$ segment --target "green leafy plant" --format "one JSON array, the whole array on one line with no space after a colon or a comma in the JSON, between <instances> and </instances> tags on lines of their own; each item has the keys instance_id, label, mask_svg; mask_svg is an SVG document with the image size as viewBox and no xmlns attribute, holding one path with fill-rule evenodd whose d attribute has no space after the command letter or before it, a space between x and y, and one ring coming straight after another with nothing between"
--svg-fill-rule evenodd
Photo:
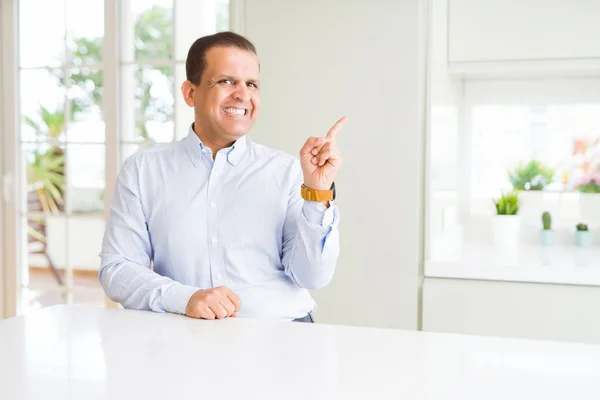
<instances>
[{"instance_id":1,"label":"green leafy plant","mask_svg":"<svg viewBox=\"0 0 600 400\"><path fill-rule=\"evenodd\" d=\"M60 135L63 131L65 114L62 107L56 111L51 111L43 106L40 105L38 109L38 114L37 118L28 117L24 117L24 123L35 131L37 141L44 141L50 139L58 139Z\"/></svg>"},{"instance_id":2,"label":"green leafy plant","mask_svg":"<svg viewBox=\"0 0 600 400\"><path fill-rule=\"evenodd\" d=\"M544 189L547 185L551 183L554 175L554 171L538 160L532 160L525 164L524 165L521 161L513 171L509 171L508 176L514 190L526 190L539 191Z\"/></svg>"},{"instance_id":3,"label":"green leafy plant","mask_svg":"<svg viewBox=\"0 0 600 400\"><path fill-rule=\"evenodd\" d=\"M65 189L64 162L65 161L63 151L59 148L54 146L45 151L35 150L32 155L33 160L28 166L27 174L28 178L28 183L31 189L37 192L41 205L41 209L45 212L58 212L60 208L64 205L63 194Z\"/></svg>"},{"instance_id":4,"label":"green leafy plant","mask_svg":"<svg viewBox=\"0 0 600 400\"><path fill-rule=\"evenodd\" d=\"M547 211L546 211L542 213L542 221L543 229L546 230L551 230L552 228L552 219L551 214Z\"/></svg>"},{"instance_id":5,"label":"green leafy plant","mask_svg":"<svg viewBox=\"0 0 600 400\"><path fill-rule=\"evenodd\" d=\"M499 199L493 199L496 209L497 215L516 215L519 210L519 200L518 193L514 191L506 193L503 193Z\"/></svg>"},{"instance_id":6,"label":"green leafy plant","mask_svg":"<svg viewBox=\"0 0 600 400\"><path fill-rule=\"evenodd\" d=\"M578 223L576 226L576 230L579 231L588 231L588 225L584 223Z\"/></svg>"},{"instance_id":7,"label":"green leafy plant","mask_svg":"<svg viewBox=\"0 0 600 400\"><path fill-rule=\"evenodd\" d=\"M30 190L37 193L39 200L39 207L33 207L44 212L60 212L64 203L63 196L65 188L64 153L63 149L55 145L54 141L58 139L64 131L65 123L64 108L58 107L54 112L40 105L38 115L34 118L25 117L24 122L34 130L40 145L30 153L27 168L27 183Z\"/></svg>"}]
</instances>

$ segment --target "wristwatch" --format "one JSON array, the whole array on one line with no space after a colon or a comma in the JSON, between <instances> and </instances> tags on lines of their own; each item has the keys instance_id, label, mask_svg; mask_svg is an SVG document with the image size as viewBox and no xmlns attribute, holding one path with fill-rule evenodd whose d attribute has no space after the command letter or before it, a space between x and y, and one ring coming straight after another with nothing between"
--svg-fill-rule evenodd
<instances>
[{"instance_id":1,"label":"wristwatch","mask_svg":"<svg viewBox=\"0 0 600 400\"><path fill-rule=\"evenodd\" d=\"M335 199L336 197L335 181L329 190L317 190L309 188L302 184L301 189L301 195L304 200L311 201L316 201L320 202L325 201L331 201Z\"/></svg>"}]
</instances>

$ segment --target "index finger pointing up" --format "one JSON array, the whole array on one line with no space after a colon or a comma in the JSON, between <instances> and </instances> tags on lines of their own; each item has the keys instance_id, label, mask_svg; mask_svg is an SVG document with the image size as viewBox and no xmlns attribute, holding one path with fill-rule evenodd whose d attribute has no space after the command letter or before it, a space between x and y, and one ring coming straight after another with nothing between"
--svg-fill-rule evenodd
<instances>
[{"instance_id":1,"label":"index finger pointing up","mask_svg":"<svg viewBox=\"0 0 600 400\"><path fill-rule=\"evenodd\" d=\"M345 117L340 118L327 133L326 138L332 140L336 138L343 125L344 125L347 119L346 115Z\"/></svg>"}]
</instances>

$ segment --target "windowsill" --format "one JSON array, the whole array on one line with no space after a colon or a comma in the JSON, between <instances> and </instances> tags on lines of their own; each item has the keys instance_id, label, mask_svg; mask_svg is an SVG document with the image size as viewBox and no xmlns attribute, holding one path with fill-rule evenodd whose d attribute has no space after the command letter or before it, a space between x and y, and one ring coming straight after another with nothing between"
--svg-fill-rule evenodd
<instances>
[{"instance_id":1,"label":"windowsill","mask_svg":"<svg viewBox=\"0 0 600 400\"><path fill-rule=\"evenodd\" d=\"M551 247L533 246L520 246L516 254L507 254L508 252L497 249L491 246L479 245L464 245L462 251L425 261L425 277L502 281L600 286L600 247L596 246L585 248L580 248L573 246L555 246Z\"/></svg>"}]
</instances>

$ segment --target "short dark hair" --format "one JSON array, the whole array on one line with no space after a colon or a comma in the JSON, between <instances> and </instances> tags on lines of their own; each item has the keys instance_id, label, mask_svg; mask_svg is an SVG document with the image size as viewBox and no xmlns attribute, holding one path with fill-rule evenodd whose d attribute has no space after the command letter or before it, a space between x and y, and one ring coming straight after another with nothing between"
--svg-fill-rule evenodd
<instances>
[{"instance_id":1,"label":"short dark hair","mask_svg":"<svg viewBox=\"0 0 600 400\"><path fill-rule=\"evenodd\" d=\"M200 84L202 75L207 65L206 52L212 48L220 46L225 47L235 47L244 50L250 51L257 55L255 47L249 40L242 36L233 32L227 31L202 37L196 40L189 49L186 61L186 79L196 85Z\"/></svg>"}]
</instances>

